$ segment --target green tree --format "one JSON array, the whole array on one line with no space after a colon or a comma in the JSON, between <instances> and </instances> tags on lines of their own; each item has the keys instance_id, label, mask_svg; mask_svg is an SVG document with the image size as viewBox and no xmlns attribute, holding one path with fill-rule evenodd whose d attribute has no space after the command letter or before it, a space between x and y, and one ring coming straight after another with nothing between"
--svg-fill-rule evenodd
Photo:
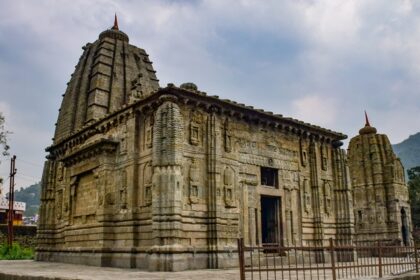
<instances>
[{"instance_id":1,"label":"green tree","mask_svg":"<svg viewBox=\"0 0 420 280\"><path fill-rule=\"evenodd\" d=\"M7 139L8 135L10 132L5 129L5 119L2 113L0 111L0 151L3 156L7 156L8 154L9 146L7 143ZM3 182L3 178L0 177L0 184L4 183ZM1 164L1 160L0 158L0 162Z\"/></svg>"},{"instance_id":2,"label":"green tree","mask_svg":"<svg viewBox=\"0 0 420 280\"><path fill-rule=\"evenodd\" d=\"M9 153L8 154L9 147L7 143L7 138L9 133L10 135L10 132L5 129L5 119L2 113L0 111L0 140L1 152L3 156L7 156Z\"/></svg>"},{"instance_id":3,"label":"green tree","mask_svg":"<svg viewBox=\"0 0 420 280\"><path fill-rule=\"evenodd\" d=\"M407 170L408 178L409 178L408 185L409 194L411 207L411 213L413 225L413 234L415 239L420 240L420 165Z\"/></svg>"}]
</instances>

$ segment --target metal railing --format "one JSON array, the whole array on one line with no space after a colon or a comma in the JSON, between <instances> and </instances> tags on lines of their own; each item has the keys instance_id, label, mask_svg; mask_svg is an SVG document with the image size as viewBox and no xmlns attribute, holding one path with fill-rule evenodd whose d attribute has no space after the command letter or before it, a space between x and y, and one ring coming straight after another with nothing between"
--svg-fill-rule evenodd
<instances>
[{"instance_id":1,"label":"metal railing","mask_svg":"<svg viewBox=\"0 0 420 280\"><path fill-rule=\"evenodd\" d=\"M245 246L243 239L238 239L238 251L241 280L250 279L297 279L309 280L330 279L346 279L368 277L381 277L401 274L409 272L419 272L419 261L418 250L416 246L399 246L377 242L353 242L349 245L344 242L330 239L327 246L314 243L309 246L283 246L279 244L265 244L261 246Z\"/></svg>"}]
</instances>

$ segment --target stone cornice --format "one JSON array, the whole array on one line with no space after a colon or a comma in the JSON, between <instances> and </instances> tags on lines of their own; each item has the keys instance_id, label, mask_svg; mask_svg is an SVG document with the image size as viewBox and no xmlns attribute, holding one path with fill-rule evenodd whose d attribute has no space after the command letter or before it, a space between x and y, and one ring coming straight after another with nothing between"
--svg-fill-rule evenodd
<instances>
[{"instance_id":1,"label":"stone cornice","mask_svg":"<svg viewBox=\"0 0 420 280\"><path fill-rule=\"evenodd\" d=\"M179 97L180 101L186 104L189 104L229 116L236 117L258 124L269 127L281 129L304 137L312 138L327 142L337 141L346 139L347 135L291 118L285 117L279 114L275 114L260 109L256 109L250 106L225 99L221 99L217 96L208 96L206 93L184 89L170 85L166 88L162 89L160 92L164 94L173 94Z\"/></svg>"},{"instance_id":2,"label":"stone cornice","mask_svg":"<svg viewBox=\"0 0 420 280\"><path fill-rule=\"evenodd\" d=\"M105 152L106 153L112 153L116 151L118 144L118 142L114 140L106 138L103 138L79 149L74 152L57 159L63 162L65 166L69 166L73 165L73 164Z\"/></svg>"},{"instance_id":3,"label":"stone cornice","mask_svg":"<svg viewBox=\"0 0 420 280\"><path fill-rule=\"evenodd\" d=\"M87 124L75 132L63 139L59 142L46 148L46 151L52 154L64 154L64 151L68 149L81 144L90 137L96 134L105 132L119 124L123 123L132 116L133 112L132 108L134 104L123 106L123 107L96 121L91 123Z\"/></svg>"}]
</instances>

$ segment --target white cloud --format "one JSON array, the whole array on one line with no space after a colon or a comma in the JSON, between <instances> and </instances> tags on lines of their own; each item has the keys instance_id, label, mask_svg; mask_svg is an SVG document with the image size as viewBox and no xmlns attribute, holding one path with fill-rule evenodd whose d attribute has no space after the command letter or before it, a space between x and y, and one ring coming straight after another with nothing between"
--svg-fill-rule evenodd
<instances>
[{"instance_id":1,"label":"white cloud","mask_svg":"<svg viewBox=\"0 0 420 280\"><path fill-rule=\"evenodd\" d=\"M337 115L337 102L330 98L326 98L322 96L312 94L295 100L292 103L296 118L315 124L321 125L325 127L330 127L335 122Z\"/></svg>"},{"instance_id":2,"label":"white cloud","mask_svg":"<svg viewBox=\"0 0 420 280\"><path fill-rule=\"evenodd\" d=\"M5 118L8 119L11 113L10 105L8 103L0 101L0 111ZM7 123L4 124L7 125Z\"/></svg>"}]
</instances>

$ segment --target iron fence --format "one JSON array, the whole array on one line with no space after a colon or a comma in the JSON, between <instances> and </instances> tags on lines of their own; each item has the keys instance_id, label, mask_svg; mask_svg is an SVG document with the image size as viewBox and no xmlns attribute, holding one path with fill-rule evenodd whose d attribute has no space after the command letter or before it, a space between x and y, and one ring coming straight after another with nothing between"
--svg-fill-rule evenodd
<instances>
[{"instance_id":1,"label":"iron fence","mask_svg":"<svg viewBox=\"0 0 420 280\"><path fill-rule=\"evenodd\" d=\"M381 277L401 274L409 272L419 272L418 250L416 246L401 246L376 242L353 242L349 245L344 242L330 239L327 246L316 242L308 246L283 246L279 244L265 244L261 246L245 246L243 239L238 239L238 250L241 280L250 279L271 279L301 279L305 280L334 279L347 279L367 277Z\"/></svg>"}]
</instances>

